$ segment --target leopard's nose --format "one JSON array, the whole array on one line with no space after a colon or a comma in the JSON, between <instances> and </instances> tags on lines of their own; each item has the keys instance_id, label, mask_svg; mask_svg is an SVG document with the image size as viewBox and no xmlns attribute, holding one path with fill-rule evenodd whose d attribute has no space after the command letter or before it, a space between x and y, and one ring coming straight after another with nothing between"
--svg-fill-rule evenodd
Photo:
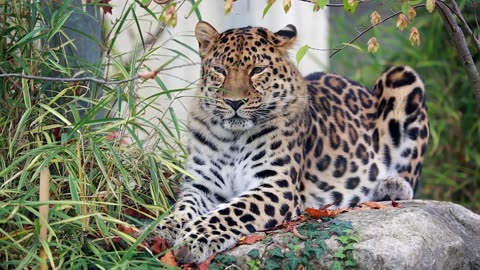
<instances>
[{"instance_id":1,"label":"leopard's nose","mask_svg":"<svg viewBox=\"0 0 480 270\"><path fill-rule=\"evenodd\" d=\"M234 111L237 111L240 107L243 104L249 101L247 100L249 99L245 99L235 100L225 99L225 103L231 107Z\"/></svg>"}]
</instances>

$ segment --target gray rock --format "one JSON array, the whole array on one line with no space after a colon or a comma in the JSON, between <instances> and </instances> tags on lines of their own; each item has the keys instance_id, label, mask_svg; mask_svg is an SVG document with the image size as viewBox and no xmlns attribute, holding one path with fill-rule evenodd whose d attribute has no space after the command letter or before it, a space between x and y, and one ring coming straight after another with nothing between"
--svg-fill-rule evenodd
<instances>
[{"instance_id":1,"label":"gray rock","mask_svg":"<svg viewBox=\"0 0 480 270\"><path fill-rule=\"evenodd\" d=\"M461 206L453 203L432 201L416 200L412 201L402 201L399 208L391 207L377 210L353 211L339 215L336 219L352 222L354 233L360 240L354 245L353 255L357 263L356 269L435 269L480 269L480 216ZM283 252L288 252L288 247L284 244L287 238L295 237L290 233L279 232L274 234L270 243L260 242L250 245L240 245L225 253L237 257L236 269L249 269L248 263L252 259L246 255L252 249L259 249L263 261L268 258L267 251L275 247L280 247ZM316 269L330 269L334 261L334 255L342 246L335 236L326 240L327 249L324 255L319 259L310 260L309 264L315 266ZM391 206L390 202L384 205Z\"/></svg>"}]
</instances>

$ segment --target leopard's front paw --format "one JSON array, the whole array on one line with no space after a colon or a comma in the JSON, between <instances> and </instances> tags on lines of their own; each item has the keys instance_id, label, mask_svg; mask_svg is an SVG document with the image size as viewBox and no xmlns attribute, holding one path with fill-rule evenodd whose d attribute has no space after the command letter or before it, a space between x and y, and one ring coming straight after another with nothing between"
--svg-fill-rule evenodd
<instances>
[{"instance_id":1,"label":"leopard's front paw","mask_svg":"<svg viewBox=\"0 0 480 270\"><path fill-rule=\"evenodd\" d=\"M174 245L176 238L183 226L183 220L175 217L166 217L165 219L161 220L159 224L157 224L155 228L148 234L144 241L150 244L154 242L156 238L160 238L166 240L170 247ZM149 229L148 227L145 227L137 234L140 235L145 231Z\"/></svg>"},{"instance_id":2,"label":"leopard's front paw","mask_svg":"<svg viewBox=\"0 0 480 270\"><path fill-rule=\"evenodd\" d=\"M181 234L176 240L174 245L180 247L173 251L178 262L183 263L195 263L197 264L205 261L209 257L214 254L222 251L234 245L240 237L240 235L233 235L228 232L217 233L212 231L209 227L196 226L187 233Z\"/></svg>"}]
</instances>

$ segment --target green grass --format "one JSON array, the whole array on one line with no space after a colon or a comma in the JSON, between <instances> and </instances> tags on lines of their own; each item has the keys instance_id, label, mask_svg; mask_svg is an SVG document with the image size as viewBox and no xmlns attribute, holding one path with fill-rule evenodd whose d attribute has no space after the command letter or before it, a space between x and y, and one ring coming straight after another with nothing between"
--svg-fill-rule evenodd
<instances>
[{"instance_id":1,"label":"green grass","mask_svg":"<svg viewBox=\"0 0 480 270\"><path fill-rule=\"evenodd\" d=\"M138 226L160 219L170 208L176 185L184 173L182 167L186 154L180 136L184 128L172 109L158 107L155 102L162 97L172 101L177 93L188 89L166 89L160 76L154 80L161 91L144 98L137 93L143 82L133 81L121 84L68 83L11 78L0 78L0 269L40 269L45 260L48 267L56 269L157 269L161 264L158 259L159 255L152 255L139 247L145 232L138 240L126 233L123 227ZM67 1L58 4L50 15L35 2L31 4L24 1L10 1L0 7L2 30L0 38L0 73L22 73L30 75L73 77L78 70L65 49L72 43L62 26L70 15L79 10ZM115 42L117 35L130 25L138 26L137 2L127 4L120 19L107 29L104 39L91 46L109 48L107 55L110 65L81 63L82 76L109 74L109 79L120 80L133 77L140 68L148 69L144 62L163 47L153 44L141 54L134 52L128 56L118 53ZM192 61L182 54L170 51L171 59L161 65L165 67ZM47 189L40 189L40 172L47 167L50 172ZM61 36L65 39L60 48L48 46L46 42ZM160 116L152 120L145 117L146 108L156 111ZM93 40L93 33L77 32L77 38L85 36ZM48 214L44 217L39 210L44 205L48 205ZM42 237L42 228L46 228L48 237ZM40 201L40 193L50 196ZM159 16L151 11L145 16ZM91 48L78 48L78 52ZM45 251L45 256L41 255L40 249Z\"/></svg>"}]
</instances>

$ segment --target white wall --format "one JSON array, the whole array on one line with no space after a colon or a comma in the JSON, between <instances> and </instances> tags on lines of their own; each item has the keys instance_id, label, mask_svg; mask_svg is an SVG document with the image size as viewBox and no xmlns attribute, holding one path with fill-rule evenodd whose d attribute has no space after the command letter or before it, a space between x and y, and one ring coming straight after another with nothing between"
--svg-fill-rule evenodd
<instances>
[{"instance_id":1,"label":"white wall","mask_svg":"<svg viewBox=\"0 0 480 270\"><path fill-rule=\"evenodd\" d=\"M256 0L240 0L235 2L233 10L230 14L224 16L224 0L205 0L200 5L202 19L208 22L221 31L236 27L241 27L249 25L266 27L274 31L279 30L289 23L296 26L298 34L297 43L291 52L291 58L295 60L295 54L299 47L307 44L315 48L324 49L328 48L328 30L327 11L325 10L316 13L312 12L313 4L293 0L291 9L286 15L283 9L281 0L277 1L262 20L263 11L266 5L266 1ZM168 89L175 89L189 87L194 87L199 77L199 57L195 53L171 40L176 39L187 44L196 50L198 46L193 31L198 19L194 13L187 17L192 5L186 2L178 10L178 22L176 28L168 29L161 34L157 44L164 44L146 65L154 70L170 59L176 54L165 49L169 48L180 51L192 60L178 59L168 66L171 67L180 65L184 67L161 71L159 76ZM172 104L179 119L185 119L189 103L189 97L193 94L192 90L175 94L173 102L164 96L155 101L155 106L161 107L163 111ZM324 70L328 63L327 52L310 50L300 63L299 68L305 75L311 72ZM129 53L140 40L134 23L130 22L130 29L122 33L117 43L118 50ZM146 12L141 8L136 8L137 15L140 19L144 37L150 34L159 28L159 23L150 16L141 16ZM161 91L158 85L151 80L139 85L139 95L145 97L152 95ZM113 15L108 19L113 20L118 18L125 4L129 5L132 1L120 0L113 0ZM168 121L169 115L160 113L153 109L146 112L145 117L154 120L160 118ZM162 10L153 3L149 6L157 11ZM197 65L184 66L193 62Z\"/></svg>"}]
</instances>

